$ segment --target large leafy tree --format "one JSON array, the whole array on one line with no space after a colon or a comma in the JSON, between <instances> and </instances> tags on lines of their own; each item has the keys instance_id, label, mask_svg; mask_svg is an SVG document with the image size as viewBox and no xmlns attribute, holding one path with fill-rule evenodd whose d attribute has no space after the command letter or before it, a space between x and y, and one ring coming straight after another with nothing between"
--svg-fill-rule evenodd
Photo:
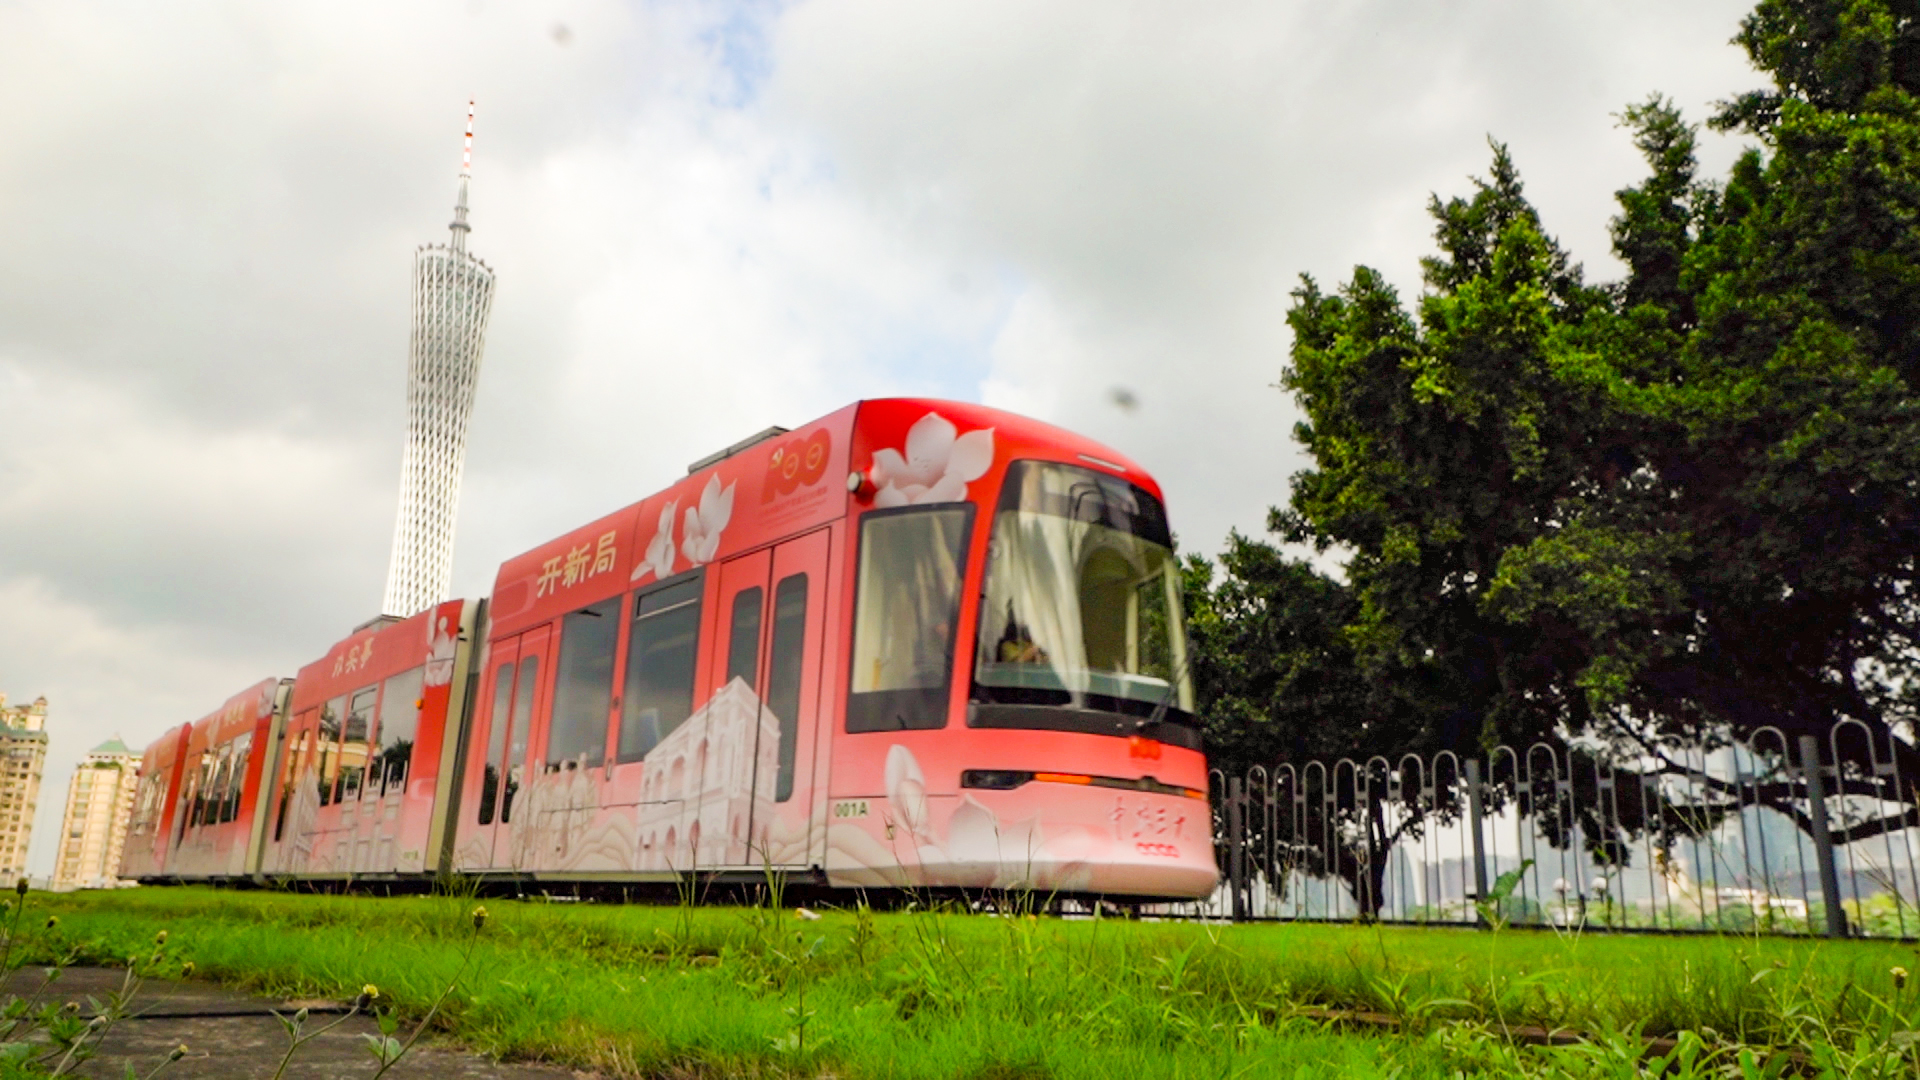
<instances>
[{"instance_id":1,"label":"large leafy tree","mask_svg":"<svg viewBox=\"0 0 1920 1080\"><path fill-rule=\"evenodd\" d=\"M1659 750L1662 739L1745 735L1771 725L1790 738L1854 719L1903 759L1905 776L1920 779L1920 755L1893 733L1914 719L1915 562L1920 526L1920 130L1919 5L1871 0L1765 0L1743 24L1739 40L1775 87L1739 97L1713 120L1759 139L1722 186L1696 180L1692 129L1658 99L1627 114L1653 170L1644 185L1622 192L1614 245L1631 270L1606 316L1562 367L1565 385L1590 392L1627 460L1611 484L1566 498L1568 537L1545 537L1506 553L1486 605L1518 625L1598 619L1605 632L1582 634L1580 683L1609 730ZM1594 589L1595 580L1641 581L1640 590ZM1867 835L1889 822L1853 822L1848 835ZM1785 784L1762 793L1785 810Z\"/></svg>"},{"instance_id":2,"label":"large leafy tree","mask_svg":"<svg viewBox=\"0 0 1920 1080\"><path fill-rule=\"evenodd\" d=\"M1586 737L1682 771L1675 745L1749 735L1763 727L1823 736L1838 719L1858 720L1900 756L1905 777L1920 780L1920 756L1897 733L1916 715L1916 558L1920 542L1920 0L1762 0L1736 38L1773 86L1737 98L1712 121L1758 141L1721 183L1697 177L1694 129L1661 98L1628 110L1622 119L1650 164L1647 180L1620 193L1612 240L1629 273L1619 284L1591 286L1543 228L1504 146L1471 196L1432 203L1438 253L1423 264L1425 289L1410 309L1378 273L1363 267L1332 293L1304 279L1288 317L1296 336L1284 381L1307 415L1296 433L1315 459L1271 524L1284 537L1346 552L1346 583L1318 585L1341 627L1307 636L1322 652L1288 659L1290 670L1348 671L1338 698L1236 691L1220 696L1231 753L1326 746L1328 722L1347 725L1351 753L1474 748ZM1310 581L1244 546L1231 550L1224 587L1283 582L1311 603ZM1222 687L1292 687L1293 680L1226 667ZM1235 607L1210 598L1222 641L1261 631L1233 628ZM1792 813L1794 790L1784 781L1759 787L1760 799ZM1865 836L1893 821L1853 821L1846 835Z\"/></svg>"},{"instance_id":3,"label":"large leafy tree","mask_svg":"<svg viewBox=\"0 0 1920 1080\"><path fill-rule=\"evenodd\" d=\"M1359 612L1351 589L1274 546L1233 533L1217 566L1193 556L1185 564L1190 640L1210 760L1226 777L1244 777L1263 791L1276 780L1271 771L1281 761L1366 759L1377 745L1396 745L1415 752L1430 752L1418 711L1362 672L1345 628ZM1368 851L1382 851L1422 821L1365 814L1350 802L1335 813L1365 830L1342 845L1300 845L1277 854L1313 873L1338 875L1363 902L1379 895L1385 860L1368 858ZM1284 843L1288 837L1267 836L1268 819L1258 812L1247 821L1258 870L1273 871L1262 864L1270 842ZM1307 802L1304 833L1319 836L1329 833L1324 799Z\"/></svg>"},{"instance_id":4,"label":"large leafy tree","mask_svg":"<svg viewBox=\"0 0 1920 1080\"><path fill-rule=\"evenodd\" d=\"M1622 463L1593 390L1563 380L1560 372L1613 302L1609 291L1587 285L1528 204L1510 154L1496 144L1492 170L1470 197L1432 203L1439 254L1424 263L1425 292L1411 313L1381 275L1364 267L1332 295L1308 278L1294 294L1292 363L1283 377L1308 416L1295 432L1317 464L1295 478L1292 503L1269 523L1284 538L1347 553L1345 624L1329 638L1330 650L1349 657L1364 690L1344 697L1347 712L1323 712L1308 722L1355 760L1452 750L1466 755L1494 742L1561 741L1570 716L1581 723L1589 707L1572 674L1581 667L1580 630L1542 618L1520 623L1487 602L1507 554L1561 531L1554 504ZM1315 850L1308 862L1357 860L1355 898L1367 909L1379 895L1383 858ZM1347 835L1382 852L1388 839L1381 816L1355 804ZM1460 809L1442 791L1436 803L1412 809L1449 816ZM1423 813L1395 815L1400 829L1425 828Z\"/></svg>"},{"instance_id":5,"label":"large leafy tree","mask_svg":"<svg viewBox=\"0 0 1920 1080\"><path fill-rule=\"evenodd\" d=\"M1243 776L1249 768L1288 758L1334 757L1362 752L1369 743L1405 737L1407 732L1383 729L1373 685L1361 676L1343 631L1357 610L1350 590L1301 561L1289 559L1276 547L1233 533L1216 566L1194 556L1185 565L1189 617L1188 628L1210 762L1226 774ZM1351 717L1352 723L1326 724L1330 716Z\"/></svg>"},{"instance_id":6,"label":"large leafy tree","mask_svg":"<svg viewBox=\"0 0 1920 1080\"><path fill-rule=\"evenodd\" d=\"M1276 513L1272 525L1288 539L1348 549L1347 575L1359 608L1347 631L1364 669L1378 685L1417 685L1419 718L1428 741L1463 752L1490 742L1529 739L1585 706L1559 676L1578 661L1569 633L1518 624L1485 603L1506 554L1558 530L1550 508L1598 467L1609 467L1608 447L1596 438L1594 409L1568 400L1587 393L1560 380L1558 370L1591 316L1606 311L1608 293L1584 284L1578 270L1542 229L1505 147L1496 146L1492 171L1471 198L1432 203L1440 254L1426 261L1416 320L1382 276L1364 267L1331 296L1309 278L1294 294L1292 363L1284 377L1308 416L1295 432L1318 466L1295 477L1291 508Z\"/></svg>"}]
</instances>

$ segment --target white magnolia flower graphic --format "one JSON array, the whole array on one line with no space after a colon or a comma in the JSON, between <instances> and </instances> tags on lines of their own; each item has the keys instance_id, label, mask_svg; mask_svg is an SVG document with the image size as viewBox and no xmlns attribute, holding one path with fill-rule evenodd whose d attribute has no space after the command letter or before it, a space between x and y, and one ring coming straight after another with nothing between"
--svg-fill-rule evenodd
<instances>
[{"instance_id":1,"label":"white magnolia flower graphic","mask_svg":"<svg viewBox=\"0 0 1920 1080\"><path fill-rule=\"evenodd\" d=\"M698 508L691 507L686 510L683 537L683 551L692 564L701 564L711 561L718 552L722 532L730 521L736 485L730 484L722 490L717 475L710 478L701 495Z\"/></svg>"},{"instance_id":2,"label":"white magnolia flower graphic","mask_svg":"<svg viewBox=\"0 0 1920 1080\"><path fill-rule=\"evenodd\" d=\"M453 631L450 618L446 615L438 613L430 620L428 638L428 651L424 682L426 686L450 685L455 655L457 636Z\"/></svg>"},{"instance_id":3,"label":"white magnolia flower graphic","mask_svg":"<svg viewBox=\"0 0 1920 1080\"><path fill-rule=\"evenodd\" d=\"M871 477L879 489L875 497L876 508L956 501L966 498L966 484L984 475L993 459L993 428L984 428L959 436L954 424L933 411L915 423L905 439L905 454L887 447L875 452Z\"/></svg>"},{"instance_id":4,"label":"white magnolia flower graphic","mask_svg":"<svg viewBox=\"0 0 1920 1080\"><path fill-rule=\"evenodd\" d=\"M675 554L672 531L678 500L670 500L663 506L657 533L650 542L642 560L633 570L631 580L638 581L650 572L663 579L671 575Z\"/></svg>"},{"instance_id":5,"label":"white magnolia flower graphic","mask_svg":"<svg viewBox=\"0 0 1920 1080\"><path fill-rule=\"evenodd\" d=\"M921 867L942 883L976 887L1004 887L1024 883L1033 884L1038 876L1059 884L1079 887L1087 877L1088 862L1096 855L1084 834L1070 830L1050 839L1036 816L1004 826L992 810L969 795L963 797L949 819L945 844L938 843L933 835L922 772L910 750L898 744L889 747L884 777L891 807L914 844Z\"/></svg>"},{"instance_id":6,"label":"white magnolia flower graphic","mask_svg":"<svg viewBox=\"0 0 1920 1080\"><path fill-rule=\"evenodd\" d=\"M893 809L900 815L900 822L919 844L930 844L932 840L926 802L924 776L914 756L906 747L896 744L889 748L885 766L885 783Z\"/></svg>"}]
</instances>

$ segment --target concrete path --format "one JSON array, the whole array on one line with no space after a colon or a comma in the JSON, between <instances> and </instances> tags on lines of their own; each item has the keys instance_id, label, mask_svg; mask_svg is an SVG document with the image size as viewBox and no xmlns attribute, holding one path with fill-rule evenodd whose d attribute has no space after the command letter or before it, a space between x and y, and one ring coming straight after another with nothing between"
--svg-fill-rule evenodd
<instances>
[{"instance_id":1,"label":"concrete path","mask_svg":"<svg viewBox=\"0 0 1920 1080\"><path fill-rule=\"evenodd\" d=\"M186 1044L188 1056L161 1072L160 1077L217 1080L268 1080L288 1045L283 1027L269 1010L291 1013L304 1005L310 1009L307 1031L339 1019L347 1008L338 1002L289 1002L244 995L210 983L148 980L134 999L133 1016L119 1022L109 1033L98 1054L79 1070L77 1075L105 1080L122 1080L129 1064L143 1078L177 1046ZM401 1080L449 1077L467 1080L585 1080L589 1075L547 1066L497 1063L481 1056L427 1047L425 1038L386 1076ZM377 1066L362 1036L379 1030L371 1017L355 1016L303 1046L284 1074L290 1080L316 1080L370 1076ZM77 1003L85 1014L88 996L98 999L121 989L123 970L69 967L42 999ZM30 968L15 972L4 988L7 994L31 995L41 987L42 969Z\"/></svg>"}]
</instances>

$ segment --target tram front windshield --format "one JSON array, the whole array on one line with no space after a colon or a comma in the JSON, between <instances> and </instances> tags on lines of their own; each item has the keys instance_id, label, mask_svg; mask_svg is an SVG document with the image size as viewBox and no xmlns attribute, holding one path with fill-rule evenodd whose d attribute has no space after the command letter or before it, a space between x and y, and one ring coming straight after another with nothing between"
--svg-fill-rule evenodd
<instances>
[{"instance_id":1,"label":"tram front windshield","mask_svg":"<svg viewBox=\"0 0 1920 1080\"><path fill-rule=\"evenodd\" d=\"M1193 699L1180 602L1180 576L1162 506L1148 491L1111 475L1060 463L1024 461L1011 464L993 524L974 670L974 701L1010 704L1067 706L1193 723Z\"/></svg>"}]
</instances>

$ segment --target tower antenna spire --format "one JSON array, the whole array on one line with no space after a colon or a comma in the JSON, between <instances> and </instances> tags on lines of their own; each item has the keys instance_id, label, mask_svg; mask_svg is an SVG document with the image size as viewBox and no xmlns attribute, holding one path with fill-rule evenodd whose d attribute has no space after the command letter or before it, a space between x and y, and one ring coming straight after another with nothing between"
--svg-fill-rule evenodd
<instances>
[{"instance_id":1,"label":"tower antenna spire","mask_svg":"<svg viewBox=\"0 0 1920 1080\"><path fill-rule=\"evenodd\" d=\"M450 245L423 245L415 253L413 281L413 318L408 367L408 442L403 456L399 506L382 614L402 618L427 610L450 596L454 534L467 438L495 284L494 272L466 249L474 106L471 99Z\"/></svg>"},{"instance_id":2,"label":"tower antenna spire","mask_svg":"<svg viewBox=\"0 0 1920 1080\"><path fill-rule=\"evenodd\" d=\"M467 220L468 210L468 192L471 175L472 148L475 104L470 98L469 111L465 133L460 181L454 220L451 224L451 245L455 251L464 251L465 237L471 228Z\"/></svg>"}]
</instances>

